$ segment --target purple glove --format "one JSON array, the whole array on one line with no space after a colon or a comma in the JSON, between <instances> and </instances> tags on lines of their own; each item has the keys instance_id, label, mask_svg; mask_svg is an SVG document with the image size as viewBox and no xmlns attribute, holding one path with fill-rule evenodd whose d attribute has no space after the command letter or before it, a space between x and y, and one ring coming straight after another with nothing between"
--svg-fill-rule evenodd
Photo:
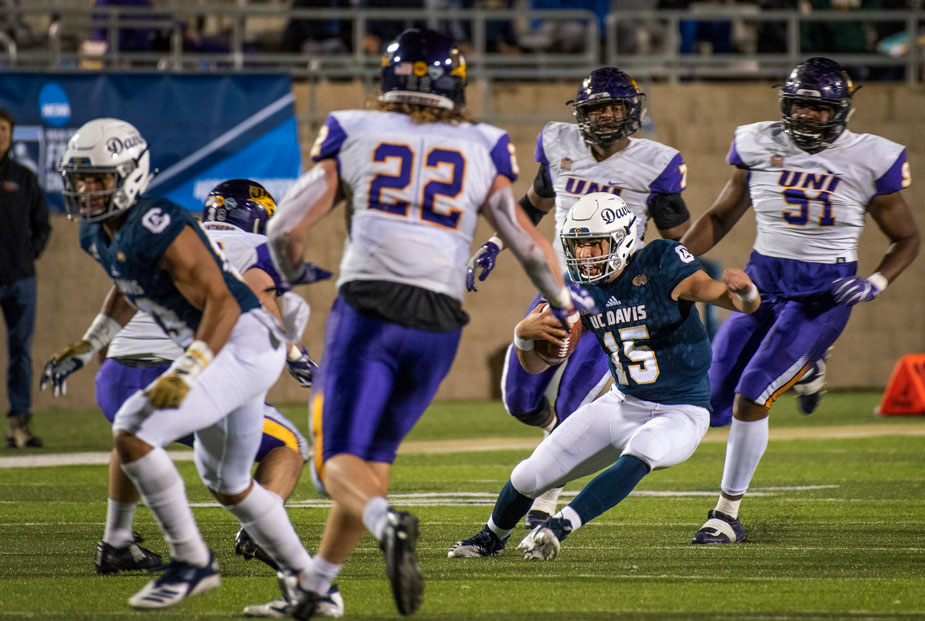
<instances>
[{"instance_id":1,"label":"purple glove","mask_svg":"<svg viewBox=\"0 0 925 621\"><path fill-rule=\"evenodd\" d=\"M302 345L294 345L287 356L287 366L290 373L303 388L310 388L318 368L315 362L310 358L306 348Z\"/></svg>"},{"instance_id":2,"label":"purple glove","mask_svg":"<svg viewBox=\"0 0 925 621\"><path fill-rule=\"evenodd\" d=\"M852 306L860 302L870 301L876 298L882 290L872 279L865 279L855 276L849 277L843 277L833 281L832 293L836 304L844 306Z\"/></svg>"},{"instance_id":3,"label":"purple glove","mask_svg":"<svg viewBox=\"0 0 925 621\"><path fill-rule=\"evenodd\" d=\"M569 290L572 308L559 308L550 304L550 309L553 315L557 317L566 331L570 333L570 325L567 319L569 315L576 311L583 313L595 313L599 312L594 299L588 291L582 287L569 281L566 285Z\"/></svg>"},{"instance_id":4,"label":"purple glove","mask_svg":"<svg viewBox=\"0 0 925 621\"><path fill-rule=\"evenodd\" d=\"M278 296L289 291L295 286L312 284L332 278L333 273L322 268L310 262L305 262L301 273L296 279L291 282L282 281L279 285L273 288Z\"/></svg>"},{"instance_id":5,"label":"purple glove","mask_svg":"<svg viewBox=\"0 0 925 621\"><path fill-rule=\"evenodd\" d=\"M482 270L479 276L479 281L484 281L494 268L497 257L500 251L499 246L491 240L482 245L470 259L467 263L467 273L466 282L467 290L472 291L478 291L475 282L476 271L480 269Z\"/></svg>"}]
</instances>

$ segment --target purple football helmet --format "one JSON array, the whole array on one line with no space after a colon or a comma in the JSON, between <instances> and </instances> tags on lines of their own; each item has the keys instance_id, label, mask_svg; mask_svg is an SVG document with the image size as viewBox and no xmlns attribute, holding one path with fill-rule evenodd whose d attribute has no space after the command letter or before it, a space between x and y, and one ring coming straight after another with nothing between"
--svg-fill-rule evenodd
<instances>
[{"instance_id":1,"label":"purple football helmet","mask_svg":"<svg viewBox=\"0 0 925 621\"><path fill-rule=\"evenodd\" d=\"M828 58L815 57L807 60L795 67L782 87L779 97L783 124L786 132L798 148L810 152L817 151L833 143L844 130L853 108L851 99L855 89L850 78L838 63ZM792 111L795 104L799 107L819 108L824 106L832 109L832 117L825 122L793 117Z\"/></svg>"},{"instance_id":2,"label":"purple football helmet","mask_svg":"<svg viewBox=\"0 0 925 621\"><path fill-rule=\"evenodd\" d=\"M267 222L276 210L276 202L270 193L260 184L254 181L243 179L235 179L221 182L211 190L206 200L202 216L202 222L215 222L230 225L251 233L265 234Z\"/></svg>"},{"instance_id":3,"label":"purple football helmet","mask_svg":"<svg viewBox=\"0 0 925 621\"><path fill-rule=\"evenodd\" d=\"M381 91L380 100L386 102L401 102L436 107L451 110L460 108L465 105L466 61L451 38L432 30L411 28L405 31L387 47L381 62Z\"/></svg>"},{"instance_id":4,"label":"purple football helmet","mask_svg":"<svg viewBox=\"0 0 925 621\"><path fill-rule=\"evenodd\" d=\"M634 133L639 129L645 101L645 94L640 91L635 81L622 71L613 67L603 67L592 71L581 83L575 100L571 102L573 106L573 114L576 118L583 138L587 143L606 147ZM591 115L603 106L610 106L622 103L624 115L621 119L608 116ZM592 116L600 117L592 121Z\"/></svg>"}]
</instances>

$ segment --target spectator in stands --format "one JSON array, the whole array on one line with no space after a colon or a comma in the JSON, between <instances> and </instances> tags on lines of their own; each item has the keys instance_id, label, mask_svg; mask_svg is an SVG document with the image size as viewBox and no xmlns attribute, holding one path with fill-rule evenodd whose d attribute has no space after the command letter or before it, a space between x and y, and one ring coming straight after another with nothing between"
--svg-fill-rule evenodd
<instances>
[{"instance_id":1,"label":"spectator in stands","mask_svg":"<svg viewBox=\"0 0 925 621\"><path fill-rule=\"evenodd\" d=\"M687 54L700 53L701 45L708 46L711 53L720 54L727 54L733 52L732 39L732 22L728 20L704 19L682 20L679 25L681 39L680 44L680 54ZM656 8L666 10L691 10L696 6L721 8L725 4L734 4L734 0L723 0L704 2L697 2L690 0L659 0Z\"/></svg>"},{"instance_id":2,"label":"spectator in stands","mask_svg":"<svg viewBox=\"0 0 925 621\"><path fill-rule=\"evenodd\" d=\"M876 38L876 31L873 23L860 21L814 21L803 23L801 27L802 51L808 55L864 54L874 52L874 42ZM882 0L800 0L801 11L808 14L814 11L832 10L858 12L868 10L880 10ZM866 66L845 66L844 68L856 81L870 78L870 69Z\"/></svg>"},{"instance_id":3,"label":"spectator in stands","mask_svg":"<svg viewBox=\"0 0 925 621\"><path fill-rule=\"evenodd\" d=\"M21 7L21 0L1 0L0 5L0 31L9 36L15 43L19 47L27 47L41 44L43 37L37 33L33 27L24 20Z\"/></svg>"},{"instance_id":4,"label":"spectator in stands","mask_svg":"<svg viewBox=\"0 0 925 621\"><path fill-rule=\"evenodd\" d=\"M31 346L35 322L36 300L36 283L34 262L45 247L51 231L46 203L34 172L9 158L15 119L4 109L0 107L0 215L4 224L0 229L0 303L7 329L8 357L7 387L10 406L6 439L6 448L41 447L43 441L32 433L30 426L32 378Z\"/></svg>"},{"instance_id":5,"label":"spectator in stands","mask_svg":"<svg viewBox=\"0 0 925 621\"><path fill-rule=\"evenodd\" d=\"M280 46L280 52L303 53L315 55L346 53L352 50L352 20L333 20L290 18L286 25ZM327 8L342 9L351 7L351 0L294 0L292 9L305 9L312 8L323 9Z\"/></svg>"},{"instance_id":6,"label":"spectator in stands","mask_svg":"<svg viewBox=\"0 0 925 621\"><path fill-rule=\"evenodd\" d=\"M140 52L166 50L169 44L169 34L151 26L151 22L159 18L156 14L134 14L120 16L119 21L123 23L138 22L138 26L130 28L119 28L117 38L118 50L125 52ZM109 12L93 14L93 21L101 25L93 28L90 41L103 42L102 51L105 52L109 44L109 28L104 25L110 18ZM150 0L95 0L94 6L101 7L121 6L128 7L145 7L154 8Z\"/></svg>"},{"instance_id":7,"label":"spectator in stands","mask_svg":"<svg viewBox=\"0 0 925 621\"><path fill-rule=\"evenodd\" d=\"M565 18L561 19L552 19L534 20L530 27L534 34L532 47L555 53L574 53L586 51L588 43L587 24L582 20ZM610 10L610 0L529 0L531 10L586 10L594 12L597 18L602 51L604 34L606 29L606 17Z\"/></svg>"},{"instance_id":8,"label":"spectator in stands","mask_svg":"<svg viewBox=\"0 0 925 621\"><path fill-rule=\"evenodd\" d=\"M485 51L489 53L517 54L521 52L515 27L512 20L495 20L486 22L485 43L486 47ZM467 10L504 10L514 8L513 0L461 0L460 8ZM474 39L473 35L474 29L473 22L463 22L464 35L462 40L472 44Z\"/></svg>"}]
</instances>

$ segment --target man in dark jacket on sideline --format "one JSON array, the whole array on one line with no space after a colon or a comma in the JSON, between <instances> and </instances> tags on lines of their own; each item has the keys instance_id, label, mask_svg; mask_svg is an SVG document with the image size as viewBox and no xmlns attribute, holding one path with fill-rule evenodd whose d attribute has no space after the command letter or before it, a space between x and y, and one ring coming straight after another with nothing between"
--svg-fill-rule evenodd
<instances>
[{"instance_id":1,"label":"man in dark jacket on sideline","mask_svg":"<svg viewBox=\"0 0 925 621\"><path fill-rule=\"evenodd\" d=\"M7 387L10 406L6 439L6 448L41 447L41 439L33 435L30 428L32 377L31 348L35 322L36 300L36 283L34 262L45 247L51 230L46 203L35 174L9 157L15 119L4 109L0 107L0 220L4 223L0 230L0 303L7 329L8 362Z\"/></svg>"}]
</instances>

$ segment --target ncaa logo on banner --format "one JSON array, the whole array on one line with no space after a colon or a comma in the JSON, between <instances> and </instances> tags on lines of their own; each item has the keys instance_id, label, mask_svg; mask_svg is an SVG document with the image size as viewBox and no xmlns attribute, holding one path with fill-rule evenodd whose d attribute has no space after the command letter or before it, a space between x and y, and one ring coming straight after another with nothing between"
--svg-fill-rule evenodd
<instances>
[{"instance_id":1,"label":"ncaa logo on banner","mask_svg":"<svg viewBox=\"0 0 925 621\"><path fill-rule=\"evenodd\" d=\"M39 112L42 119L49 125L53 127L63 127L69 120L71 116L71 108L69 100L64 90L57 83L51 82L44 85L41 90L39 96Z\"/></svg>"}]
</instances>

